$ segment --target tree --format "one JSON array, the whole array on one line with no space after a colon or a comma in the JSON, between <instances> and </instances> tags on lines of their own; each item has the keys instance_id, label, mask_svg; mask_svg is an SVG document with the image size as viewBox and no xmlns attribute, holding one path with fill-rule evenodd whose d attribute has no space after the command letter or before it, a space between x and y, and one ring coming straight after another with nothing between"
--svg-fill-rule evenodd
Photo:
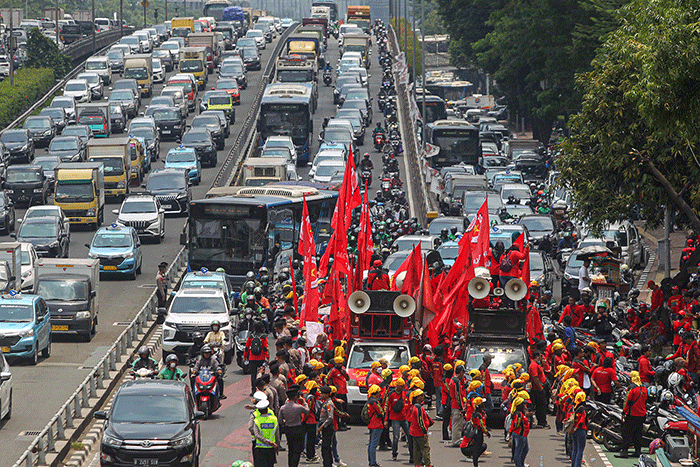
<instances>
[{"instance_id":1,"label":"tree","mask_svg":"<svg viewBox=\"0 0 700 467\"><path fill-rule=\"evenodd\" d=\"M414 36L411 26L404 18L398 18L399 23L401 26L400 35L401 33L401 39L398 44L401 51L406 52L406 62L408 66L411 77L413 73L413 56L414 52L413 48ZM419 37L416 37L416 56L415 60L416 66L416 76L420 75L422 72L422 58L421 41ZM391 22L392 26L397 33L397 38L399 32L396 19L392 19ZM406 42L407 42L407 50L404 50L404 34L408 34Z\"/></svg>"},{"instance_id":2,"label":"tree","mask_svg":"<svg viewBox=\"0 0 700 467\"><path fill-rule=\"evenodd\" d=\"M29 33L27 41L27 59L26 66L33 68L49 68L54 70L55 77L60 79L66 75L71 69L71 62L70 58L60 52L56 43L41 33L38 28L33 28Z\"/></svg>"},{"instance_id":3,"label":"tree","mask_svg":"<svg viewBox=\"0 0 700 467\"><path fill-rule=\"evenodd\" d=\"M564 152L558 164L562 172L562 180L571 190L577 216L599 231L609 221L627 218L631 209L639 209L651 227L663 222L663 205L674 205L685 211L685 220L700 231L700 223L695 215L700 204L700 160L698 156L700 136L694 127L700 116L700 26L697 22L700 0L635 0L620 10L623 25L609 36L599 51L593 63L593 70L578 76L578 85L583 95L582 112L571 120L572 135L564 144Z\"/></svg>"}]
</instances>

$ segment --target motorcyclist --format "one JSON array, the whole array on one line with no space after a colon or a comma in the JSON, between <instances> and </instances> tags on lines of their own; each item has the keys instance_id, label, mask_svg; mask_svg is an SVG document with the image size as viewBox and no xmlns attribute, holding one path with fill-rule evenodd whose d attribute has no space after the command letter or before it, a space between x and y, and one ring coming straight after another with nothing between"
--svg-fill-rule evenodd
<instances>
[{"instance_id":1,"label":"motorcyclist","mask_svg":"<svg viewBox=\"0 0 700 467\"><path fill-rule=\"evenodd\" d=\"M332 68L328 62L327 62L323 70L324 74L327 73L332 73Z\"/></svg>"},{"instance_id":2,"label":"motorcyclist","mask_svg":"<svg viewBox=\"0 0 700 467\"><path fill-rule=\"evenodd\" d=\"M387 168L389 172L398 172L399 170L398 160L395 158L394 154L390 154L389 160L388 160L387 164Z\"/></svg>"},{"instance_id":3,"label":"motorcyclist","mask_svg":"<svg viewBox=\"0 0 700 467\"><path fill-rule=\"evenodd\" d=\"M254 290L256 286L254 281L248 280L244 285L244 291L241 295L240 300L243 305L247 305L248 303L249 298L251 298L254 294Z\"/></svg>"},{"instance_id":4,"label":"motorcyclist","mask_svg":"<svg viewBox=\"0 0 700 467\"><path fill-rule=\"evenodd\" d=\"M193 344L188 350L187 357L188 355L188 361L195 361L200 353L201 349L204 344L204 337L199 331L195 331L192 335L193 340Z\"/></svg>"},{"instance_id":5,"label":"motorcyclist","mask_svg":"<svg viewBox=\"0 0 700 467\"><path fill-rule=\"evenodd\" d=\"M217 358L221 360L223 355L224 349L224 345L225 335L221 328L221 323L217 320L213 320L210 326L211 327L211 331L207 333L203 343L210 345L217 355Z\"/></svg>"},{"instance_id":6,"label":"motorcyclist","mask_svg":"<svg viewBox=\"0 0 700 467\"><path fill-rule=\"evenodd\" d=\"M403 205L407 205L409 203L408 202L403 191L400 191L394 201L395 204Z\"/></svg>"},{"instance_id":7,"label":"motorcyclist","mask_svg":"<svg viewBox=\"0 0 700 467\"><path fill-rule=\"evenodd\" d=\"M372 135L374 139L378 134L385 134L385 131L382 126L381 122L377 122L377 124L375 128L374 127Z\"/></svg>"},{"instance_id":8,"label":"motorcyclist","mask_svg":"<svg viewBox=\"0 0 700 467\"><path fill-rule=\"evenodd\" d=\"M447 228L445 227L446 228L442 228L440 234L440 238L443 243L446 242L450 241L451 239L449 236L449 232Z\"/></svg>"},{"instance_id":9,"label":"motorcyclist","mask_svg":"<svg viewBox=\"0 0 700 467\"><path fill-rule=\"evenodd\" d=\"M449 236L451 240L456 241L454 240L458 240L462 237L459 234L457 226L453 226L450 228L450 232Z\"/></svg>"},{"instance_id":10,"label":"motorcyclist","mask_svg":"<svg viewBox=\"0 0 700 467\"><path fill-rule=\"evenodd\" d=\"M564 236L563 237L559 242L557 246L557 250L560 251L563 249L572 249L573 247L573 243L570 232L565 232Z\"/></svg>"},{"instance_id":11,"label":"motorcyclist","mask_svg":"<svg viewBox=\"0 0 700 467\"><path fill-rule=\"evenodd\" d=\"M156 372L158 368L158 363L154 359L150 357L150 350L148 346L141 346L138 351L139 358L134 361L132 367L132 371L135 372L143 368Z\"/></svg>"},{"instance_id":12,"label":"motorcyclist","mask_svg":"<svg viewBox=\"0 0 700 467\"><path fill-rule=\"evenodd\" d=\"M538 245L538 250L543 251L547 253L551 253L552 247L552 243L549 234L545 234L543 238Z\"/></svg>"},{"instance_id":13,"label":"motorcyclist","mask_svg":"<svg viewBox=\"0 0 700 467\"><path fill-rule=\"evenodd\" d=\"M185 374L178 367L178 358L176 354L169 354L165 360L166 366L162 369L158 375L158 379L172 380L183 381L185 378Z\"/></svg>"},{"instance_id":14,"label":"motorcyclist","mask_svg":"<svg viewBox=\"0 0 700 467\"><path fill-rule=\"evenodd\" d=\"M391 180L391 188L400 188L403 186L403 182L400 179L398 175L398 173L395 173Z\"/></svg>"},{"instance_id":15,"label":"motorcyclist","mask_svg":"<svg viewBox=\"0 0 700 467\"><path fill-rule=\"evenodd\" d=\"M374 169L373 164L371 160L370 159L370 155L369 153L365 153L362 160L360 162L360 167L361 171L370 171Z\"/></svg>"},{"instance_id":16,"label":"motorcyclist","mask_svg":"<svg viewBox=\"0 0 700 467\"><path fill-rule=\"evenodd\" d=\"M245 308L245 319L240 320L237 327L237 332L239 333L243 331L247 331L252 332L254 325L254 311L250 308Z\"/></svg>"},{"instance_id":17,"label":"motorcyclist","mask_svg":"<svg viewBox=\"0 0 700 467\"><path fill-rule=\"evenodd\" d=\"M383 192L382 190L378 190L376 194L375 201L378 203L385 203L386 201L386 199L384 197Z\"/></svg>"},{"instance_id":18,"label":"motorcyclist","mask_svg":"<svg viewBox=\"0 0 700 467\"><path fill-rule=\"evenodd\" d=\"M217 380L219 399L225 399L226 397L223 393L223 384L221 376L222 372L218 360L213 354L212 347L206 343L201 349L201 354L194 366L192 370L192 376L196 377L203 368L208 367L213 373L217 375Z\"/></svg>"}]
</instances>

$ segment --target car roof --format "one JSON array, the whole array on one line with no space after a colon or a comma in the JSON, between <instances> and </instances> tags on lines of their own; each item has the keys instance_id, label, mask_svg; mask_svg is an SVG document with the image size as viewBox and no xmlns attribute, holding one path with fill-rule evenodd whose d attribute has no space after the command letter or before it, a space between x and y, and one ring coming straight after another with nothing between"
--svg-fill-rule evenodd
<instances>
[{"instance_id":1,"label":"car roof","mask_svg":"<svg viewBox=\"0 0 700 467\"><path fill-rule=\"evenodd\" d=\"M113 224L110 226L102 227L94 234L97 235L105 233L114 232L126 233L129 232L136 230L133 227L121 226L117 224Z\"/></svg>"},{"instance_id":2,"label":"car roof","mask_svg":"<svg viewBox=\"0 0 700 467\"><path fill-rule=\"evenodd\" d=\"M188 289L181 289L176 292L175 298L184 296L191 297L222 297L223 299L224 294L220 289L216 288L190 288Z\"/></svg>"},{"instance_id":3,"label":"car roof","mask_svg":"<svg viewBox=\"0 0 700 467\"><path fill-rule=\"evenodd\" d=\"M1 300L12 300L19 304L32 304L36 301L42 297L37 295L16 293L18 294L12 296L9 294L4 294L0 296L0 307L2 303Z\"/></svg>"},{"instance_id":4,"label":"car roof","mask_svg":"<svg viewBox=\"0 0 700 467\"><path fill-rule=\"evenodd\" d=\"M184 382L169 380L162 380L138 379L140 380L126 381L119 388L116 397L123 395L163 395L168 396L181 395L185 395L187 386Z\"/></svg>"}]
</instances>

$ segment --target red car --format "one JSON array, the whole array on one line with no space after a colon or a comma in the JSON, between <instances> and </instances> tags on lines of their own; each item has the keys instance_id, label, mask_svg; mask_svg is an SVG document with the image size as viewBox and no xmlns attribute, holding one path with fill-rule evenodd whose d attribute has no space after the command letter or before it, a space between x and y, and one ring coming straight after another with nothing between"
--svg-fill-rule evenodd
<instances>
[{"instance_id":1,"label":"red car","mask_svg":"<svg viewBox=\"0 0 700 467\"><path fill-rule=\"evenodd\" d=\"M221 79L217 81L217 82L213 90L219 90L226 91L233 99L234 105L240 105L240 91L236 79Z\"/></svg>"}]
</instances>

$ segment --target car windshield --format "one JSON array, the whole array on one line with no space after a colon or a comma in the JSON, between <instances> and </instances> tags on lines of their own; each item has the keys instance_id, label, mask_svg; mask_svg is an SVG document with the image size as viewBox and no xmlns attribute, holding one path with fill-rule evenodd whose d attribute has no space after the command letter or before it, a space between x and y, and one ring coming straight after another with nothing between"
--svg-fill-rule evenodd
<instances>
[{"instance_id":1,"label":"car windshield","mask_svg":"<svg viewBox=\"0 0 700 467\"><path fill-rule=\"evenodd\" d=\"M227 64L221 68L221 74L224 75L241 74L243 73L243 69L241 65L239 64Z\"/></svg>"},{"instance_id":2,"label":"car windshield","mask_svg":"<svg viewBox=\"0 0 700 467\"><path fill-rule=\"evenodd\" d=\"M126 202L122 205L121 212L123 214L148 213L152 213L156 212L156 206L152 200L134 200Z\"/></svg>"},{"instance_id":3,"label":"car windshield","mask_svg":"<svg viewBox=\"0 0 700 467\"><path fill-rule=\"evenodd\" d=\"M65 136L77 136L83 138L87 138L89 134L87 129L75 126L70 126L66 128L65 128L62 134Z\"/></svg>"},{"instance_id":4,"label":"car windshield","mask_svg":"<svg viewBox=\"0 0 700 467\"><path fill-rule=\"evenodd\" d=\"M162 121L179 120L180 116L179 111L175 110L167 109L157 109L153 111L152 115L156 121Z\"/></svg>"},{"instance_id":5,"label":"car windshield","mask_svg":"<svg viewBox=\"0 0 700 467\"><path fill-rule=\"evenodd\" d=\"M41 173L37 170L7 170L7 182L17 183L18 182L36 182L41 181Z\"/></svg>"},{"instance_id":6,"label":"car windshield","mask_svg":"<svg viewBox=\"0 0 700 467\"><path fill-rule=\"evenodd\" d=\"M148 178L147 190L151 191L172 190L183 190L186 186L184 177L176 177L172 175L161 175L153 174Z\"/></svg>"},{"instance_id":7,"label":"car windshield","mask_svg":"<svg viewBox=\"0 0 700 467\"><path fill-rule=\"evenodd\" d=\"M46 115L51 117L55 120L63 120L64 116L63 110L59 108L51 108L50 107L43 109L41 112L42 115Z\"/></svg>"},{"instance_id":8,"label":"car windshield","mask_svg":"<svg viewBox=\"0 0 700 467\"><path fill-rule=\"evenodd\" d=\"M511 347L503 345L494 345L492 346L470 346L467 352L465 368L478 368L483 362L483 356L487 351L491 354L493 358L489 369L491 373L502 373L509 365L513 365L519 363L526 368L527 361L524 349L517 347Z\"/></svg>"},{"instance_id":9,"label":"car windshield","mask_svg":"<svg viewBox=\"0 0 700 467\"><path fill-rule=\"evenodd\" d=\"M203 71L203 64L201 60L180 60L180 72L199 72Z\"/></svg>"},{"instance_id":10,"label":"car windshield","mask_svg":"<svg viewBox=\"0 0 700 467\"><path fill-rule=\"evenodd\" d=\"M508 159L504 157L483 157L483 167L506 167L509 163Z\"/></svg>"},{"instance_id":11,"label":"car windshield","mask_svg":"<svg viewBox=\"0 0 700 467\"><path fill-rule=\"evenodd\" d=\"M384 269L386 269L390 271L394 271L398 269L398 268L404 261L408 256L409 252L401 252L401 254L397 253L390 255L385 261L383 265Z\"/></svg>"},{"instance_id":12,"label":"car windshield","mask_svg":"<svg viewBox=\"0 0 700 467\"><path fill-rule=\"evenodd\" d=\"M19 238L42 238L55 237L57 234L57 226L55 222L51 221L52 222L41 222L23 223L21 226L17 236Z\"/></svg>"},{"instance_id":13,"label":"car windshield","mask_svg":"<svg viewBox=\"0 0 700 467\"><path fill-rule=\"evenodd\" d=\"M98 84L100 80L100 79L98 75L90 74L82 74L78 75L78 79L83 79L87 81L89 84Z\"/></svg>"},{"instance_id":14,"label":"car windshield","mask_svg":"<svg viewBox=\"0 0 700 467\"><path fill-rule=\"evenodd\" d=\"M261 37L263 36L263 32L260 30L255 29L247 31L246 36L247 37Z\"/></svg>"},{"instance_id":15,"label":"car windshield","mask_svg":"<svg viewBox=\"0 0 700 467\"><path fill-rule=\"evenodd\" d=\"M551 218L543 217L525 217L520 220L519 224L526 226L530 232L550 232L554 230L553 222Z\"/></svg>"},{"instance_id":16,"label":"car windshield","mask_svg":"<svg viewBox=\"0 0 700 467\"><path fill-rule=\"evenodd\" d=\"M191 132L193 131L187 133L183 136L182 143L184 145L191 143L209 142L209 138L207 133L203 132Z\"/></svg>"},{"instance_id":17,"label":"car windshield","mask_svg":"<svg viewBox=\"0 0 700 467\"><path fill-rule=\"evenodd\" d=\"M170 310L170 313L195 313L208 314L227 313L225 301L220 297L201 297L177 296L173 299Z\"/></svg>"},{"instance_id":18,"label":"car windshield","mask_svg":"<svg viewBox=\"0 0 700 467\"><path fill-rule=\"evenodd\" d=\"M530 252L529 256L530 268L531 271L544 271L544 263L542 255L538 252Z\"/></svg>"},{"instance_id":19,"label":"car windshield","mask_svg":"<svg viewBox=\"0 0 700 467\"><path fill-rule=\"evenodd\" d=\"M251 48L246 48L244 49L243 50L243 57L246 58L257 58L258 56L258 54L256 50Z\"/></svg>"},{"instance_id":20,"label":"car windshield","mask_svg":"<svg viewBox=\"0 0 700 467\"><path fill-rule=\"evenodd\" d=\"M22 304L2 303L0 306L0 322L32 322L34 318L34 310L32 305L28 304Z\"/></svg>"},{"instance_id":21,"label":"car windshield","mask_svg":"<svg viewBox=\"0 0 700 467\"><path fill-rule=\"evenodd\" d=\"M176 86L184 88L187 93L189 93L193 92L192 82L190 81L171 81L167 83L170 86Z\"/></svg>"},{"instance_id":22,"label":"car windshield","mask_svg":"<svg viewBox=\"0 0 700 467\"><path fill-rule=\"evenodd\" d=\"M409 350L407 346L400 345L396 346L389 346L366 344L355 345L352 349L348 368L357 369L369 369L372 363L383 358L388 360L391 368L397 368L408 363L410 356Z\"/></svg>"},{"instance_id":23,"label":"car windshield","mask_svg":"<svg viewBox=\"0 0 700 467\"><path fill-rule=\"evenodd\" d=\"M347 129L341 128L336 128L328 127L324 132L324 141L352 141L352 136Z\"/></svg>"},{"instance_id":24,"label":"car windshield","mask_svg":"<svg viewBox=\"0 0 700 467\"><path fill-rule=\"evenodd\" d=\"M89 162L101 162L104 166L104 170L106 175L112 176L116 175L120 175L124 173L124 166L123 159L116 157L103 157L99 158L91 158Z\"/></svg>"},{"instance_id":25,"label":"car windshield","mask_svg":"<svg viewBox=\"0 0 700 467\"><path fill-rule=\"evenodd\" d=\"M238 48L252 47L256 47L256 43L254 38L241 38L237 43Z\"/></svg>"},{"instance_id":26,"label":"car windshield","mask_svg":"<svg viewBox=\"0 0 700 467\"><path fill-rule=\"evenodd\" d=\"M41 118L33 119L34 118L30 118L25 121L24 128L29 129L36 129L49 128L50 126L49 122L45 119Z\"/></svg>"},{"instance_id":27,"label":"car windshield","mask_svg":"<svg viewBox=\"0 0 700 467\"><path fill-rule=\"evenodd\" d=\"M9 131L3 133L0 137L0 141L4 143L22 143L27 142L27 137L25 133L21 132L15 132Z\"/></svg>"},{"instance_id":28,"label":"car windshield","mask_svg":"<svg viewBox=\"0 0 700 467\"><path fill-rule=\"evenodd\" d=\"M210 288L223 290L225 291L226 287L225 282L219 278L211 276L210 277L194 276L189 276L183 280L180 287L183 288Z\"/></svg>"},{"instance_id":29,"label":"car windshield","mask_svg":"<svg viewBox=\"0 0 700 467\"><path fill-rule=\"evenodd\" d=\"M530 192L528 188L524 187L523 188L517 187L512 187L514 188L504 186L501 191L501 198L506 200L509 196L513 196L518 199L523 200L528 200L530 197Z\"/></svg>"},{"instance_id":30,"label":"car windshield","mask_svg":"<svg viewBox=\"0 0 700 467\"><path fill-rule=\"evenodd\" d=\"M203 116L201 115L192 120L192 127L203 127L207 125L213 125L218 128L220 125L220 120L215 116Z\"/></svg>"},{"instance_id":31,"label":"car windshield","mask_svg":"<svg viewBox=\"0 0 700 467\"><path fill-rule=\"evenodd\" d=\"M64 202L68 202L72 200L89 201L93 199L93 188L91 183L68 184L64 183L57 183L56 187L55 200L61 200Z\"/></svg>"},{"instance_id":32,"label":"car windshield","mask_svg":"<svg viewBox=\"0 0 700 467\"><path fill-rule=\"evenodd\" d=\"M34 158L33 165L41 166L44 170L44 172L53 171L58 164L60 163L60 159L56 157L44 157L40 158Z\"/></svg>"},{"instance_id":33,"label":"car windshield","mask_svg":"<svg viewBox=\"0 0 700 467\"><path fill-rule=\"evenodd\" d=\"M143 126L145 127L130 128L130 134L134 136L142 137L148 142L152 141L155 137L155 134L152 128Z\"/></svg>"},{"instance_id":34,"label":"car windshield","mask_svg":"<svg viewBox=\"0 0 700 467\"><path fill-rule=\"evenodd\" d=\"M129 90L120 90L118 91L113 91L110 95L110 100L114 100L116 101L123 100L132 101L134 98L133 93Z\"/></svg>"},{"instance_id":35,"label":"car windshield","mask_svg":"<svg viewBox=\"0 0 700 467\"><path fill-rule=\"evenodd\" d=\"M236 80L225 79L227 80L219 80L216 84L216 89L219 90L229 90L236 89L238 88Z\"/></svg>"},{"instance_id":36,"label":"car windshield","mask_svg":"<svg viewBox=\"0 0 700 467\"><path fill-rule=\"evenodd\" d=\"M173 89L169 89L167 90L163 90L161 94L163 96L168 96L173 98L174 99L178 98L179 99L183 98L182 97L182 92L178 90Z\"/></svg>"},{"instance_id":37,"label":"car windshield","mask_svg":"<svg viewBox=\"0 0 700 467\"><path fill-rule=\"evenodd\" d=\"M111 409L111 413L110 418L112 423L127 423L140 424L157 423L161 424L178 423L187 423L188 417L188 411L185 399L179 395L174 395L157 393L152 395L144 394L135 394L121 395L117 397Z\"/></svg>"},{"instance_id":38,"label":"car windshield","mask_svg":"<svg viewBox=\"0 0 700 467\"><path fill-rule=\"evenodd\" d=\"M98 248L127 248L132 246L131 235L123 233L107 232L102 233L98 233L93 240L92 246Z\"/></svg>"},{"instance_id":39,"label":"car windshield","mask_svg":"<svg viewBox=\"0 0 700 467\"><path fill-rule=\"evenodd\" d=\"M36 294L41 296L45 300L76 301L86 301L88 298L88 283L81 281L51 280L41 279L38 284Z\"/></svg>"},{"instance_id":40,"label":"car windshield","mask_svg":"<svg viewBox=\"0 0 700 467\"><path fill-rule=\"evenodd\" d=\"M230 96L226 95L227 96L220 95L217 95L209 97L209 105L232 105L232 99Z\"/></svg>"},{"instance_id":41,"label":"car windshield","mask_svg":"<svg viewBox=\"0 0 700 467\"><path fill-rule=\"evenodd\" d=\"M51 141L49 149L51 151L59 151L78 150L79 146L78 141L72 138L68 139L55 139Z\"/></svg>"},{"instance_id":42,"label":"car windshield","mask_svg":"<svg viewBox=\"0 0 700 467\"><path fill-rule=\"evenodd\" d=\"M336 165L327 165L323 164L318 166L315 175L322 177L329 177L338 172L343 172L346 165L341 163Z\"/></svg>"},{"instance_id":43,"label":"car windshield","mask_svg":"<svg viewBox=\"0 0 700 467\"><path fill-rule=\"evenodd\" d=\"M88 88L87 87L85 83L68 83L65 88L65 91L71 92L74 91L84 91Z\"/></svg>"},{"instance_id":44,"label":"car windshield","mask_svg":"<svg viewBox=\"0 0 700 467\"><path fill-rule=\"evenodd\" d=\"M165 163L179 163L196 162L196 156L194 153L187 151L174 151L167 154Z\"/></svg>"},{"instance_id":45,"label":"car windshield","mask_svg":"<svg viewBox=\"0 0 700 467\"><path fill-rule=\"evenodd\" d=\"M179 44L178 44L174 42L165 42L167 43L163 43L161 47L165 49L177 51L179 50Z\"/></svg>"},{"instance_id":46,"label":"car windshield","mask_svg":"<svg viewBox=\"0 0 700 467\"><path fill-rule=\"evenodd\" d=\"M439 247L437 251L439 252L442 259L445 260L454 260L458 257L459 247L456 243L455 245L444 245Z\"/></svg>"},{"instance_id":47,"label":"car windshield","mask_svg":"<svg viewBox=\"0 0 700 467\"><path fill-rule=\"evenodd\" d=\"M366 101L362 100L356 100L351 99L344 101L342 108L352 108L356 109L365 110L367 109Z\"/></svg>"},{"instance_id":48,"label":"car windshield","mask_svg":"<svg viewBox=\"0 0 700 467\"><path fill-rule=\"evenodd\" d=\"M123 57L123 52L114 50L116 51L111 51L108 53L108 57L111 59L122 59Z\"/></svg>"}]
</instances>

